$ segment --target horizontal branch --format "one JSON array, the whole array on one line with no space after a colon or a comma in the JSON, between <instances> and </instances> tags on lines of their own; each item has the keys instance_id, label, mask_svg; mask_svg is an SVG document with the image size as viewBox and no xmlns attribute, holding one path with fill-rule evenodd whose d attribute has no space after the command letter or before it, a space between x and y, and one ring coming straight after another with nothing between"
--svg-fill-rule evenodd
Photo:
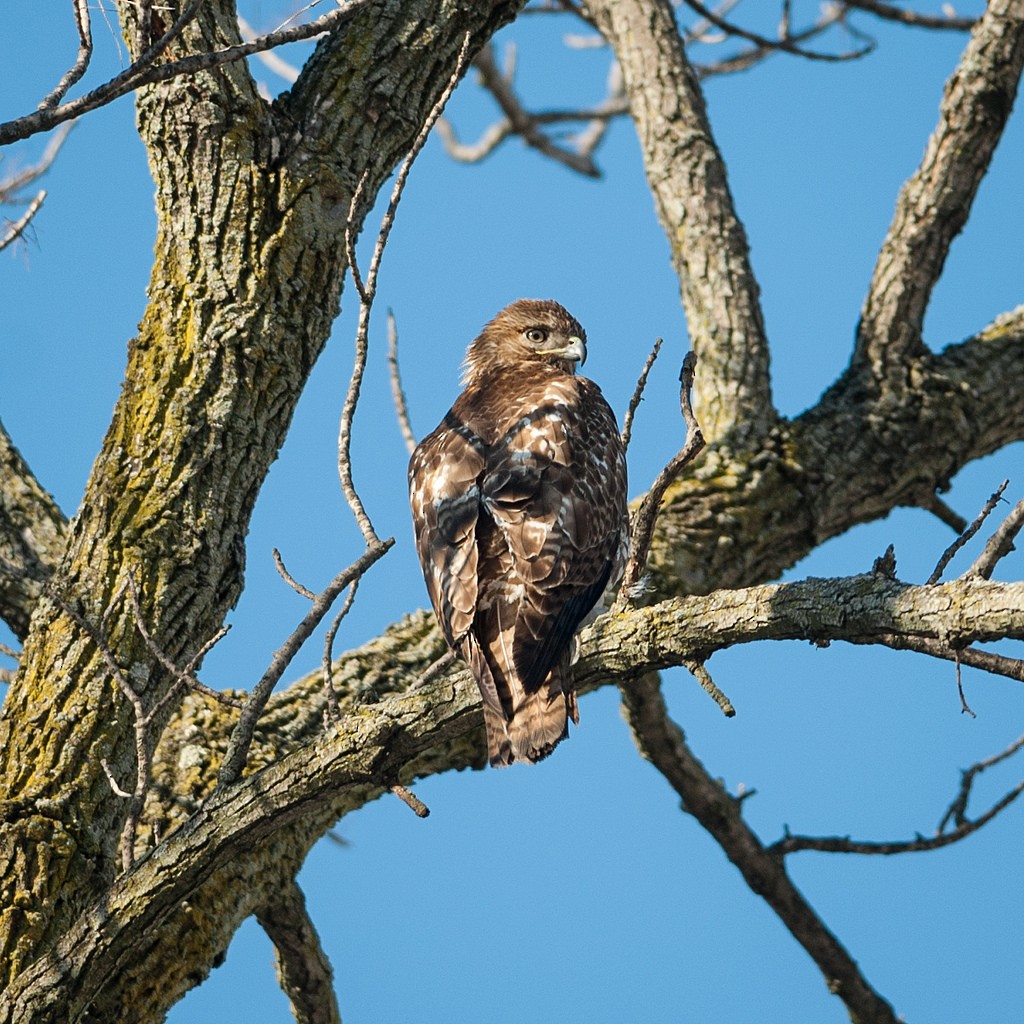
<instances>
[{"instance_id":1,"label":"horizontal branch","mask_svg":"<svg viewBox=\"0 0 1024 1024\"><path fill-rule=\"evenodd\" d=\"M29 967L0 999L0 1022L31 1018L47 1005L60 1006L72 1019L127 958L136 955L143 937L219 869L257 856L273 837L301 825L311 834L327 830L339 815L416 776L477 765L482 721L478 695L467 670L460 666L409 692L392 693L374 702L367 690L361 692L356 711L258 773L216 793L180 828L114 884L102 905L73 924L52 952ZM1024 636L1024 585L969 579L933 586L908 586L874 575L838 579L817 579L668 601L646 608L620 610L601 618L583 634L577 677L582 689L632 681L653 669L677 665L722 647L764 639L855 640L887 634L923 636L953 642ZM404 622L406 657L390 657L381 671L395 672L394 684L408 686L435 657L440 645L424 613ZM380 642L370 644L366 654L379 664ZM321 689L318 672L311 686Z\"/></svg>"}]
</instances>

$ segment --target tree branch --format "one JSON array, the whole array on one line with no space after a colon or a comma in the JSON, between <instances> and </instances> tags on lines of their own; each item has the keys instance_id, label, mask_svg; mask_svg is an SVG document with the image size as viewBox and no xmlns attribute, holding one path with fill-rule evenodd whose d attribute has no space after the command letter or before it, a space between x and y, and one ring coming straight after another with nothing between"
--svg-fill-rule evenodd
<instances>
[{"instance_id":1,"label":"tree branch","mask_svg":"<svg viewBox=\"0 0 1024 1024\"><path fill-rule=\"evenodd\" d=\"M750 266L747 240L730 196L724 162L714 142L699 84L687 59L669 0L593 0L587 7L603 35L608 39L622 68L625 90L642 148L647 178L680 280L691 345L702 366L695 388L697 412L706 436L713 441L735 431L755 444L777 420L771 399L767 344L757 285Z\"/></svg>"},{"instance_id":2,"label":"tree branch","mask_svg":"<svg viewBox=\"0 0 1024 1024\"><path fill-rule=\"evenodd\" d=\"M891 1006L870 986L849 953L825 925L788 876L781 859L772 854L743 820L739 801L728 794L720 782L712 778L687 746L682 730L669 718L656 676L645 676L622 689L623 707L641 755L658 769L682 800L682 809L696 818L722 848L753 892L762 897L818 966L829 989L842 1000L857 1024L896 1024L897 1018Z\"/></svg>"},{"instance_id":3,"label":"tree branch","mask_svg":"<svg viewBox=\"0 0 1024 1024\"><path fill-rule=\"evenodd\" d=\"M282 989L290 1001L296 1024L342 1024L333 982L333 971L306 906L304 893L294 880L279 893L279 897L256 912L257 919L275 947L278 978Z\"/></svg>"},{"instance_id":4,"label":"tree branch","mask_svg":"<svg viewBox=\"0 0 1024 1024\"><path fill-rule=\"evenodd\" d=\"M948 81L941 105L939 123L931 136L921 165L902 188L891 225L881 248L859 323L853 365L867 368L877 384L906 386L908 362L924 352L922 337L923 320L934 287L942 271L952 241L962 229L1013 106L1024 61L1024 13L1018 0L992 0L975 26L958 67Z\"/></svg>"}]
</instances>

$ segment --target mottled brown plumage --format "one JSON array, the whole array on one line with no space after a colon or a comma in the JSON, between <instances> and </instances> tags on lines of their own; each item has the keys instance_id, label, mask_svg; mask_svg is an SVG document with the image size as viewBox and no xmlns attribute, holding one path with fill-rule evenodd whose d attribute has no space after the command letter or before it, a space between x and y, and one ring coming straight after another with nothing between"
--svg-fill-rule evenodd
<instances>
[{"instance_id":1,"label":"mottled brown plumage","mask_svg":"<svg viewBox=\"0 0 1024 1024\"><path fill-rule=\"evenodd\" d=\"M410 495L417 547L434 610L449 646L471 669L482 694L490 760L495 766L544 758L567 733L567 718L579 721L571 676L574 634L609 584L621 574L628 541L625 458L614 415L595 383L575 375L576 363L585 360L585 332L558 302L521 299L500 312L468 347L463 391L440 425L418 445L409 466Z\"/></svg>"}]
</instances>

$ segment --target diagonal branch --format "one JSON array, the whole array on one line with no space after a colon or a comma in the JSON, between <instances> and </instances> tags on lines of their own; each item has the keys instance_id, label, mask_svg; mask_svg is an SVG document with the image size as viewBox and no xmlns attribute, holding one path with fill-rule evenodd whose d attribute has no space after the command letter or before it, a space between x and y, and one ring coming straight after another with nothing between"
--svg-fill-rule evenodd
<instances>
[{"instance_id":1,"label":"diagonal branch","mask_svg":"<svg viewBox=\"0 0 1024 1024\"><path fill-rule=\"evenodd\" d=\"M594 0L587 6L597 25L614 50L622 69L625 91L642 148L647 179L681 285L691 345L700 360L701 370L695 389L697 412L707 437L713 442L734 430L753 441L767 433L776 421L770 390L768 349L757 284L750 265L748 241L730 195L724 161L714 142L701 90L684 50L670 0Z\"/></svg>"},{"instance_id":2,"label":"diagonal branch","mask_svg":"<svg viewBox=\"0 0 1024 1024\"><path fill-rule=\"evenodd\" d=\"M184 29L196 13L203 0L193 0L173 25L125 70L107 82L74 100L56 105L42 106L33 113L0 124L0 146L44 131L106 105L118 98L144 86L163 82L237 61L288 43L309 39L335 29L347 21L362 8L370 4L370 0L353 0L311 22L286 27L245 42L233 44L216 50L193 54L165 63L157 62L173 40L180 38Z\"/></svg>"},{"instance_id":3,"label":"diagonal branch","mask_svg":"<svg viewBox=\"0 0 1024 1024\"><path fill-rule=\"evenodd\" d=\"M297 881L293 881L279 893L279 897L256 912L256 918L275 947L277 972L280 986L289 1000L297 1024L342 1024L333 982L333 972L312 920L307 912L305 897Z\"/></svg>"},{"instance_id":4,"label":"diagonal branch","mask_svg":"<svg viewBox=\"0 0 1024 1024\"><path fill-rule=\"evenodd\" d=\"M962 229L1013 106L1024 61L1024 10L1018 0L993 0L975 26L959 64L947 84L940 109L939 122L930 139L920 167L903 186L889 231L882 245L863 309L855 343L854 365L867 368L879 384L905 382L909 360L923 353L922 324L933 288L941 274L952 241Z\"/></svg>"},{"instance_id":5,"label":"diagonal branch","mask_svg":"<svg viewBox=\"0 0 1024 1024\"><path fill-rule=\"evenodd\" d=\"M622 688L623 708L639 751L663 775L681 799L683 810L694 817L712 835L755 893L763 898L818 966L831 992L843 1000L853 1020L863 1024L897 1024L892 1007L871 987L850 954L826 926L788 876L782 860L767 849L742 818L740 801L730 795L719 781L712 778L686 744L683 731L669 719L656 675L648 675Z\"/></svg>"}]
</instances>

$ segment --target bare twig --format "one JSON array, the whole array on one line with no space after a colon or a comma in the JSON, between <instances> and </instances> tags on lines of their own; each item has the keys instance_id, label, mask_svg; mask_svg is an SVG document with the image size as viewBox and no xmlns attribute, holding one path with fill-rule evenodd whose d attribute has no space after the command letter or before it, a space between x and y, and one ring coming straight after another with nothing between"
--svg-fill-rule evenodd
<instances>
[{"instance_id":1,"label":"bare twig","mask_svg":"<svg viewBox=\"0 0 1024 1024\"><path fill-rule=\"evenodd\" d=\"M392 394L399 426L409 454L413 453L416 447L416 440L411 425L406 397L401 380L398 356L398 335L396 323L393 311L389 309L387 318L389 347L388 348L388 362L390 375Z\"/></svg>"},{"instance_id":2,"label":"bare twig","mask_svg":"<svg viewBox=\"0 0 1024 1024\"><path fill-rule=\"evenodd\" d=\"M179 667L155 641L145 624L136 583L133 576L128 575L128 589L135 618L136 628L150 652L157 661L176 682L149 712L149 719L155 718L182 686L201 693L227 706L238 708L243 706L241 700L202 684L194 672L205 656L229 631L230 626L224 626L217 630L211 638L204 643L188 661L184 667Z\"/></svg>"},{"instance_id":3,"label":"bare twig","mask_svg":"<svg viewBox=\"0 0 1024 1024\"><path fill-rule=\"evenodd\" d=\"M608 121L629 111L623 95L621 71L615 62L610 69L607 99L597 108L533 113L524 108L513 87L513 68L498 69L492 44L488 43L477 56L474 65L480 73L482 86L492 95L504 115L503 119L491 125L476 143L467 145L460 142L450 124L443 121L439 124L439 132L450 156L463 162L478 162L491 153L507 138L517 135L538 151L577 172L590 177L599 177L600 173L591 156L606 132ZM576 137L574 149L568 149L556 142L541 129L547 125L583 121L588 123Z\"/></svg>"},{"instance_id":4,"label":"bare twig","mask_svg":"<svg viewBox=\"0 0 1024 1024\"><path fill-rule=\"evenodd\" d=\"M978 818L961 824L953 832L941 833L931 837L917 836L914 840L898 841L865 841L853 840L848 837L814 837L788 834L768 848L769 852L782 856L805 850L813 850L821 852L872 855L892 855L935 850L954 844L976 832L1017 799L1024 790L1024 782L1021 782Z\"/></svg>"},{"instance_id":5,"label":"bare twig","mask_svg":"<svg viewBox=\"0 0 1024 1024\"><path fill-rule=\"evenodd\" d=\"M290 587L302 596L310 600L315 600L316 596L314 593L294 579L288 571L283 562L282 556L277 548L274 548L272 552L276 567L278 572Z\"/></svg>"},{"instance_id":6,"label":"bare twig","mask_svg":"<svg viewBox=\"0 0 1024 1024\"><path fill-rule=\"evenodd\" d=\"M0 643L0 655L8 657L16 663L20 663L20 654L4 643ZM10 684L14 679L17 673L17 669L0 668L0 683L5 684Z\"/></svg>"},{"instance_id":7,"label":"bare twig","mask_svg":"<svg viewBox=\"0 0 1024 1024\"><path fill-rule=\"evenodd\" d=\"M353 483L350 452L352 425L367 360L369 320L376 291L379 268L411 168L466 68L471 35L466 32L455 68L447 84L427 116L398 172L387 209L384 214L365 282L360 275L354 249L354 229L367 178L365 172L353 195L350 207L345 244L353 280L360 297L360 310L357 330L355 362L341 416L338 441L338 470L343 492L368 546L380 542Z\"/></svg>"},{"instance_id":8,"label":"bare twig","mask_svg":"<svg viewBox=\"0 0 1024 1024\"><path fill-rule=\"evenodd\" d=\"M22 236L31 221L41 207L47 196L46 190L40 190L30 203L24 214L16 221L10 223L0 240L0 252L5 249Z\"/></svg>"},{"instance_id":9,"label":"bare twig","mask_svg":"<svg viewBox=\"0 0 1024 1024\"><path fill-rule=\"evenodd\" d=\"M1024 734L1002 751L983 760L962 771L959 791L937 826L936 833L941 835L951 820L955 821L957 829L967 823L966 810L975 778L987 769L1006 760L1024 748Z\"/></svg>"},{"instance_id":10,"label":"bare twig","mask_svg":"<svg viewBox=\"0 0 1024 1024\"><path fill-rule=\"evenodd\" d=\"M934 570L927 580L925 585L932 585L938 582L948 564L958 552L977 532L985 520L996 506L1009 482L1005 479L998 489L990 497L976 518L944 552L940 558Z\"/></svg>"},{"instance_id":11,"label":"bare twig","mask_svg":"<svg viewBox=\"0 0 1024 1024\"><path fill-rule=\"evenodd\" d=\"M977 718L976 714L967 704L962 682L961 659L959 650L954 648L954 659L956 674L957 689L961 704L961 712L967 714L972 718Z\"/></svg>"},{"instance_id":12,"label":"bare twig","mask_svg":"<svg viewBox=\"0 0 1024 1024\"><path fill-rule=\"evenodd\" d=\"M299 74L299 69L289 62L285 60L272 50L265 50L256 54L259 60L272 72L290 84L294 84L298 80ZM256 39L257 35L254 29L240 14L237 18L241 38L246 42L250 42Z\"/></svg>"},{"instance_id":13,"label":"bare twig","mask_svg":"<svg viewBox=\"0 0 1024 1024\"><path fill-rule=\"evenodd\" d=\"M961 773L961 782L957 795L941 819L934 836L925 837L918 834L913 840L899 841L867 841L853 840L848 837L811 837L786 833L783 838L769 847L769 851L781 856L804 850L850 854L885 855L930 851L954 844L979 830L1018 798L1024 790L1024 781L1018 784L975 820L966 818L966 810L974 780L984 770L1007 759L1024 747L1023 735L1001 752L975 764ZM944 831L952 819L957 826L950 832Z\"/></svg>"},{"instance_id":14,"label":"bare twig","mask_svg":"<svg viewBox=\"0 0 1024 1024\"><path fill-rule=\"evenodd\" d=\"M647 358L639 376L626 413L624 417L621 438L624 449L628 449L631 438L632 427L635 414L642 400L648 377L663 343L663 339L659 337L655 342L653 347Z\"/></svg>"},{"instance_id":15,"label":"bare twig","mask_svg":"<svg viewBox=\"0 0 1024 1024\"><path fill-rule=\"evenodd\" d=\"M959 659L961 664L987 672L1024 682L1024 661L970 647L955 648L946 642L931 638L906 634L878 633L869 639L850 641L856 643L880 644L894 650L908 650L955 662Z\"/></svg>"},{"instance_id":16,"label":"bare twig","mask_svg":"<svg viewBox=\"0 0 1024 1024\"><path fill-rule=\"evenodd\" d=\"M218 788L230 785L240 777L252 739L256 723L274 687L303 644L320 623L342 590L362 575L394 545L394 539L390 538L370 546L360 558L339 573L317 597L312 607L293 632L275 654L267 670L250 693L230 738L224 760L218 773Z\"/></svg>"},{"instance_id":17,"label":"bare twig","mask_svg":"<svg viewBox=\"0 0 1024 1024\"><path fill-rule=\"evenodd\" d=\"M390 791L406 804L419 818L425 818L429 816L430 812L428 807L412 793L409 789L404 786L399 784L395 784L390 787Z\"/></svg>"},{"instance_id":18,"label":"bare twig","mask_svg":"<svg viewBox=\"0 0 1024 1024\"><path fill-rule=\"evenodd\" d=\"M986 544L981 554L965 575L983 579L990 579L996 564L1014 548L1013 542L1024 525L1024 500L1020 500Z\"/></svg>"},{"instance_id":19,"label":"bare twig","mask_svg":"<svg viewBox=\"0 0 1024 1024\"><path fill-rule=\"evenodd\" d=\"M641 503L633 521L632 532L631 554L624 573L620 591L628 599L636 587L645 569L655 526L665 492L682 471L704 448L705 441L692 409L691 395L696 357L692 350L684 358L680 374L680 405L687 432L687 438L683 447L662 471Z\"/></svg>"},{"instance_id":20,"label":"bare twig","mask_svg":"<svg viewBox=\"0 0 1024 1024\"><path fill-rule=\"evenodd\" d=\"M436 659L409 687L410 691L427 684L431 682L449 668L457 659L455 653L449 650Z\"/></svg>"}]
</instances>

